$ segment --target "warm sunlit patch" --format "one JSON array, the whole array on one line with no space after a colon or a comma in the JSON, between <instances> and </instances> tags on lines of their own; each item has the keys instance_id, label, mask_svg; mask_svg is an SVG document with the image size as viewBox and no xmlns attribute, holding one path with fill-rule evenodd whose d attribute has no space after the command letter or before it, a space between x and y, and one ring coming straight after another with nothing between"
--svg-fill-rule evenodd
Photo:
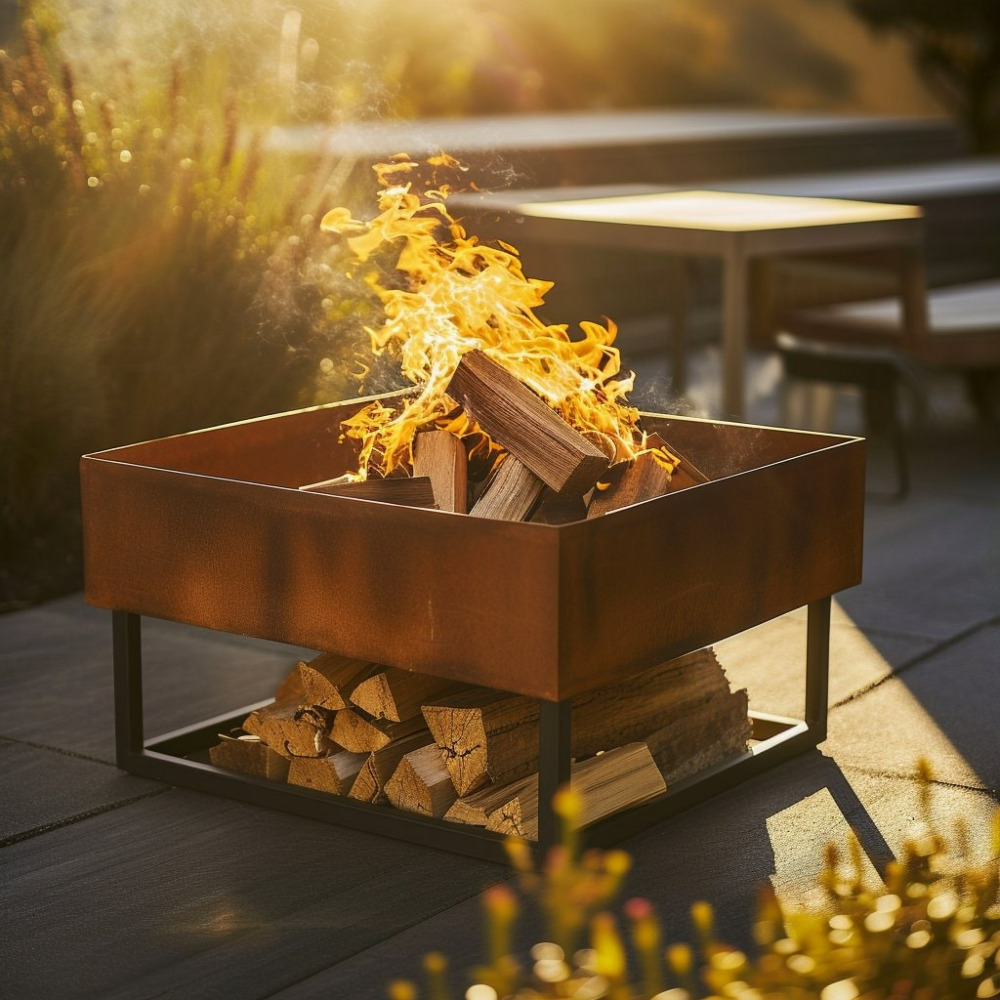
<instances>
[{"instance_id":1,"label":"warm sunlit patch","mask_svg":"<svg viewBox=\"0 0 1000 1000\"><path fill-rule=\"evenodd\" d=\"M322 219L322 229L343 235L361 263L391 249L397 281L394 288L373 277L372 285L384 305L385 323L378 329L368 328L373 354L398 356L403 376L417 388L403 402L372 404L344 423L344 434L361 442L360 476L385 475L411 466L414 435L419 429L434 426L471 440L472 449L496 447L444 392L463 354L482 349L539 395L572 426L602 446L617 462L632 458L644 450L644 436L638 428L638 411L627 402L634 375L622 373L614 323L581 322L579 335L571 336L564 325L546 325L536 314L552 284L525 276L516 249L506 244L487 246L468 234L445 208L450 186L437 181L423 186L417 183L418 164L401 155L375 167L380 184L378 214L369 224L359 223L346 208L333 209ZM443 154L428 161L430 167L459 171L460 163ZM662 449L655 457L671 472L678 460Z\"/></svg>"}]
</instances>

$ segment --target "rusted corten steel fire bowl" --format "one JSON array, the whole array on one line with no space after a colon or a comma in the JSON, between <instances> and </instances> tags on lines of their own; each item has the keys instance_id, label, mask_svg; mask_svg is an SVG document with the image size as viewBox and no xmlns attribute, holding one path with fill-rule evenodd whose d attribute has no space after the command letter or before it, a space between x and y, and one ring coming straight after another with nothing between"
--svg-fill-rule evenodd
<instances>
[{"instance_id":1,"label":"rusted corten steel fire bowl","mask_svg":"<svg viewBox=\"0 0 1000 1000\"><path fill-rule=\"evenodd\" d=\"M865 442L856 438L649 414L642 419L706 473L711 481L589 520L562 525L498 522L458 514L299 491L298 486L334 477L357 466L353 444L339 441L341 422L369 401L356 399L85 455L81 463L88 603L113 610L118 765L130 771L472 855L501 858L502 838L482 830L227 772L196 759L226 726L238 725L254 705L147 742L143 737L140 623L142 615L303 646L532 696L540 700L540 803L569 775L569 707L572 696L730 636L795 608L809 605L804 720L756 716L753 752L674 786L657 801L617 814L587 828L588 841L607 844L706 797L825 739L830 596L861 579ZM545 848L557 836L554 816L543 806L539 819L539 846Z\"/></svg>"}]
</instances>

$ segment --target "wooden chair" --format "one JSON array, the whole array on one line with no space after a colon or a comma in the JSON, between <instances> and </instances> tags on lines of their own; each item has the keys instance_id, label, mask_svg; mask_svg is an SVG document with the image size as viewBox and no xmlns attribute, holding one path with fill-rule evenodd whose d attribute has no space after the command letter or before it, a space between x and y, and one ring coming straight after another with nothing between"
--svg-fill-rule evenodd
<instances>
[{"instance_id":1,"label":"wooden chair","mask_svg":"<svg viewBox=\"0 0 1000 1000\"><path fill-rule=\"evenodd\" d=\"M920 296L920 272L911 270L905 278L901 297L841 304L797 311L781 318L782 333L775 342L787 376L793 379L857 385L863 392L869 431L888 433L896 458L899 497L907 494L909 483L898 402L900 385L913 383L914 369L924 366L955 371L964 377L973 404L982 419L995 419L995 390L1000 381L1000 279L983 280L934 289Z\"/></svg>"}]
</instances>

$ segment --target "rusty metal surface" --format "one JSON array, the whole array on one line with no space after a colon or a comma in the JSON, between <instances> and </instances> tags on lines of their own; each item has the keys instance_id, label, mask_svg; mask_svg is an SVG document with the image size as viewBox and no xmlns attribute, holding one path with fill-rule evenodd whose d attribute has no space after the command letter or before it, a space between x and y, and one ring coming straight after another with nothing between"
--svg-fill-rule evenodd
<instances>
[{"instance_id":1,"label":"rusty metal surface","mask_svg":"<svg viewBox=\"0 0 1000 1000\"><path fill-rule=\"evenodd\" d=\"M87 599L92 604L316 648L550 699L562 698L731 634L861 581L864 447L857 439L676 418L647 416L645 423L687 454L713 481L594 519L561 526L484 521L457 514L300 492L296 486L340 474L353 464L351 447L338 443L338 423L361 404L353 401L107 451L82 459Z\"/></svg>"}]
</instances>

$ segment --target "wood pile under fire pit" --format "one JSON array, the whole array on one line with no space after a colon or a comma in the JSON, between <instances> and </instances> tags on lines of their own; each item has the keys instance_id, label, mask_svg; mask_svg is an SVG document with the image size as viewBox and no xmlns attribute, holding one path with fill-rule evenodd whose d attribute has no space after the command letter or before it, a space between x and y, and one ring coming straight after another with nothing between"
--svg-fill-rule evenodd
<instances>
[{"instance_id":1,"label":"wood pile under fire pit","mask_svg":"<svg viewBox=\"0 0 1000 1000\"><path fill-rule=\"evenodd\" d=\"M221 735L209 758L217 766L368 802L536 839L538 803L538 702L534 699L324 653L307 662L299 662L281 684L272 703L250 713L239 732ZM746 690L731 691L722 668L709 648L649 668L625 681L587 692L571 700L572 784L583 798L583 825L662 794L667 786L719 761L745 752L750 734Z\"/></svg>"}]
</instances>

